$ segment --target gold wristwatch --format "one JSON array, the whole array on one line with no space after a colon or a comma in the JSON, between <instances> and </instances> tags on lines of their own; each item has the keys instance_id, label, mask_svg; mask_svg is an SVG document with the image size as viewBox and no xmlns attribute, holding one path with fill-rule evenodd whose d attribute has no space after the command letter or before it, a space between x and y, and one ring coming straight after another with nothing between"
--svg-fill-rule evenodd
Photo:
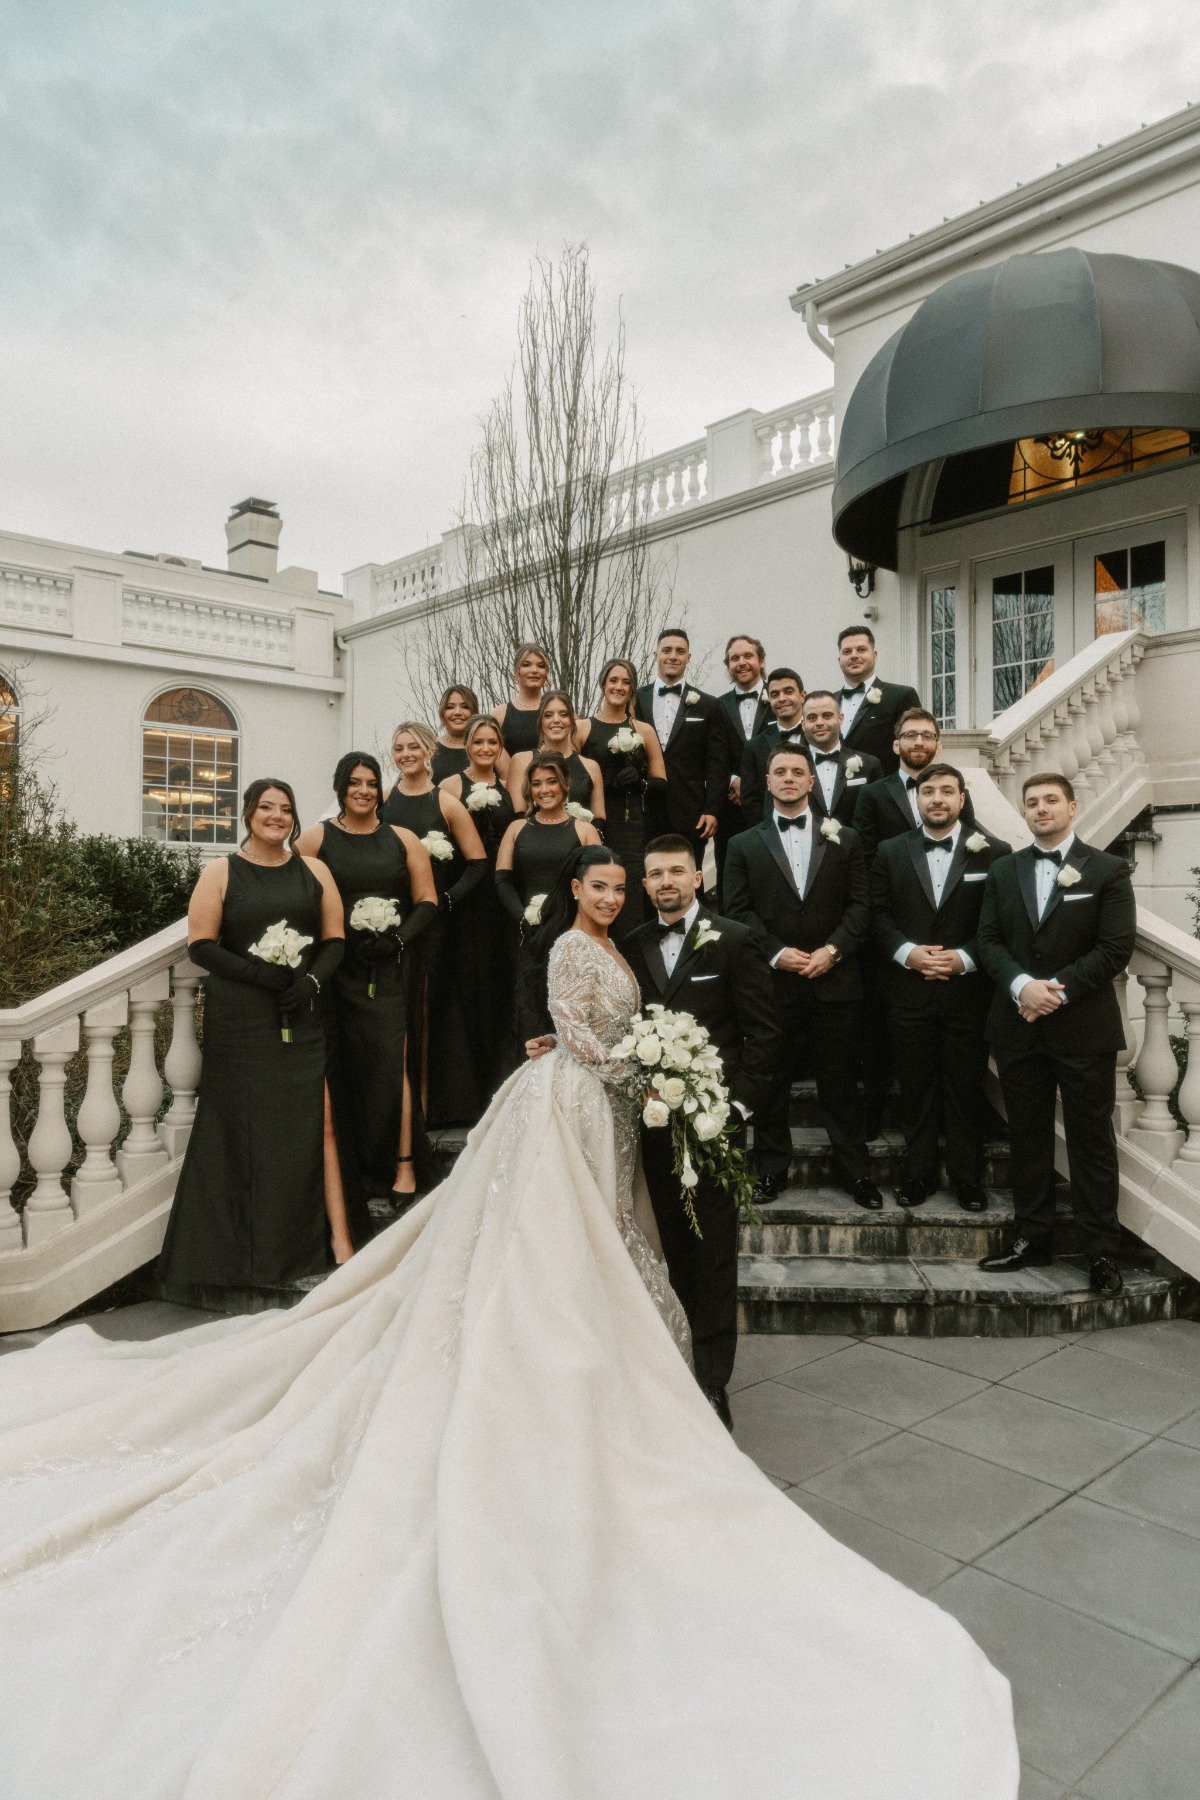
<instances>
[{"instance_id":1,"label":"gold wristwatch","mask_svg":"<svg viewBox=\"0 0 1200 1800\"><path fill-rule=\"evenodd\" d=\"M829 954L834 965L838 964L842 959L842 952L834 943L828 943L824 946Z\"/></svg>"}]
</instances>

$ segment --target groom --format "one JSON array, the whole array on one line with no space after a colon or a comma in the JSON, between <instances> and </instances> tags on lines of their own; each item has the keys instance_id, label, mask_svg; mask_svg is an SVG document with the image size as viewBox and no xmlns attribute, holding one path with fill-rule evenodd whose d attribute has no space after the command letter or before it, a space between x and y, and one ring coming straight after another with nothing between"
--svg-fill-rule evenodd
<instances>
[{"instance_id":1,"label":"groom","mask_svg":"<svg viewBox=\"0 0 1200 1800\"><path fill-rule=\"evenodd\" d=\"M750 928L716 915L699 903L701 876L689 838L666 834L646 845L644 886L658 917L634 930L625 940L624 953L641 987L643 1007L656 1002L694 1016L719 1052L732 1103L730 1134L734 1143L744 1148L747 1121L769 1089L782 1049L770 971L758 935ZM679 1176L674 1172L671 1130L642 1128L643 1164L671 1280L691 1326L696 1377L724 1424L733 1429L726 1391L736 1352L738 1225L736 1204L728 1192L703 1178L693 1196L702 1237L698 1238L686 1219Z\"/></svg>"}]
</instances>

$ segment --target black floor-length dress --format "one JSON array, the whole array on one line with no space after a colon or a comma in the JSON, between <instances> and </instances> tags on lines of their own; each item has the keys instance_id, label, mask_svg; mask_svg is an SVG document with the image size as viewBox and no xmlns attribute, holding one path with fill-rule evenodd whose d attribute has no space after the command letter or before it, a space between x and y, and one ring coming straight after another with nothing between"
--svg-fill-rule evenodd
<instances>
[{"instance_id":1,"label":"black floor-length dress","mask_svg":"<svg viewBox=\"0 0 1200 1800\"><path fill-rule=\"evenodd\" d=\"M491 874L451 913L448 922L450 950L469 1012L468 1044L481 1105L484 1109L502 1080L523 1060L523 1049L518 1049L515 999L517 930L499 900L494 878L498 848L515 815L510 796L501 783L491 783L489 792L498 797L498 803L468 811L483 843ZM450 791L466 805L474 785L465 774L458 777Z\"/></svg>"},{"instance_id":2,"label":"black floor-length dress","mask_svg":"<svg viewBox=\"0 0 1200 1800\"><path fill-rule=\"evenodd\" d=\"M180 1174L158 1269L159 1280L172 1292L218 1287L281 1287L324 1272L327 1264L327 1229L324 1202L323 1134L326 1039L321 1015L315 1004L290 1014L291 1043L283 1042L277 995L214 973L205 980L203 1060L196 1117ZM281 921L312 940L296 973L302 973L320 944L322 889L314 874L296 854L280 865L261 865L235 852L228 857L228 879L218 943L244 957L269 927Z\"/></svg>"},{"instance_id":3,"label":"black floor-length dress","mask_svg":"<svg viewBox=\"0 0 1200 1800\"><path fill-rule=\"evenodd\" d=\"M423 840L432 831L440 832L454 849L450 860L431 859L439 906L438 916L411 948L406 972L408 1025L413 1041L408 1068L418 1070L418 1091L425 1124L430 1127L472 1123L483 1111L469 1046L468 997L461 985L452 950L446 896L467 867L442 811L439 789L418 795L407 795L396 785L386 799L379 815L384 822L406 828Z\"/></svg>"},{"instance_id":4,"label":"black floor-length dress","mask_svg":"<svg viewBox=\"0 0 1200 1800\"><path fill-rule=\"evenodd\" d=\"M574 819L545 825L535 813L517 834L513 848L512 879L524 909L536 895L549 895L567 861L581 848ZM517 960L517 1041L521 1051L528 1038L553 1032L547 997L547 962L550 944L535 948L530 928L523 930Z\"/></svg>"},{"instance_id":5,"label":"black floor-length dress","mask_svg":"<svg viewBox=\"0 0 1200 1800\"><path fill-rule=\"evenodd\" d=\"M604 793L605 844L622 858L627 875L625 903L609 934L619 947L626 935L649 917L648 903L642 884L645 842L658 830L649 813L647 783L648 760L645 746L640 739L637 751L624 753L611 751L611 740L619 731L630 728L625 722L613 724L592 716L586 750L600 769ZM617 780L631 769L637 776L636 784Z\"/></svg>"},{"instance_id":6,"label":"black floor-length dress","mask_svg":"<svg viewBox=\"0 0 1200 1800\"><path fill-rule=\"evenodd\" d=\"M470 754L466 748L459 746L446 746L439 741L432 757L431 770L431 777L436 786L453 775L461 774L469 766Z\"/></svg>"},{"instance_id":7,"label":"black floor-length dress","mask_svg":"<svg viewBox=\"0 0 1200 1800\"><path fill-rule=\"evenodd\" d=\"M506 751L510 757L524 751L536 751L538 744L538 716L540 708L519 708L510 701L507 705L500 726L501 737Z\"/></svg>"},{"instance_id":8,"label":"black floor-length dress","mask_svg":"<svg viewBox=\"0 0 1200 1800\"><path fill-rule=\"evenodd\" d=\"M329 1039L329 1088L339 1141L349 1143L360 1179L346 1197L351 1232L356 1249L372 1235L366 1195L387 1196L393 1191L399 1152L407 1023L405 956L394 944L379 959L372 960L373 937L351 926L351 915L357 900L374 896L397 901L401 920L409 914L412 903L406 848L390 824L381 824L371 833L348 832L327 820L318 854L330 869L343 902L346 929L346 954L325 990L325 1013Z\"/></svg>"}]
</instances>

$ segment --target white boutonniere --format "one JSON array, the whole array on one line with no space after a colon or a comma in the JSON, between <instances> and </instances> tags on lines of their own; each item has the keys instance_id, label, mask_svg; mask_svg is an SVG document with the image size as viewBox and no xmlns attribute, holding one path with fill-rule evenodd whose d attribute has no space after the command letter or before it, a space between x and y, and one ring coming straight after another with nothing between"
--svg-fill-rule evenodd
<instances>
[{"instance_id":1,"label":"white boutonniere","mask_svg":"<svg viewBox=\"0 0 1200 1800\"><path fill-rule=\"evenodd\" d=\"M965 840L965 847L968 852L974 854L982 851L988 848L988 840L984 833L977 831Z\"/></svg>"},{"instance_id":2,"label":"white boutonniere","mask_svg":"<svg viewBox=\"0 0 1200 1800\"><path fill-rule=\"evenodd\" d=\"M640 746L642 741L639 733L630 725L625 725L615 732L608 745L611 751L624 754L630 754L636 751Z\"/></svg>"},{"instance_id":3,"label":"white boutonniere","mask_svg":"<svg viewBox=\"0 0 1200 1800\"><path fill-rule=\"evenodd\" d=\"M542 910L548 894L542 893L533 895L524 910L523 916L527 924L534 926L540 925L542 917Z\"/></svg>"},{"instance_id":4,"label":"white boutonniere","mask_svg":"<svg viewBox=\"0 0 1200 1800\"><path fill-rule=\"evenodd\" d=\"M564 809L571 818L585 822L591 822L595 815L580 803L569 801Z\"/></svg>"},{"instance_id":5,"label":"white boutonniere","mask_svg":"<svg viewBox=\"0 0 1200 1800\"><path fill-rule=\"evenodd\" d=\"M486 808L498 807L501 803L500 789L483 782L474 782L464 804L472 812L478 812Z\"/></svg>"},{"instance_id":6,"label":"white boutonniere","mask_svg":"<svg viewBox=\"0 0 1200 1800\"><path fill-rule=\"evenodd\" d=\"M877 685L873 685L866 693L865 698L868 703L874 706L881 703L883 696L882 689Z\"/></svg>"},{"instance_id":7,"label":"white boutonniere","mask_svg":"<svg viewBox=\"0 0 1200 1800\"><path fill-rule=\"evenodd\" d=\"M857 775L862 766L862 758L859 754L854 754L847 760L844 771L847 779L851 779Z\"/></svg>"},{"instance_id":8,"label":"white boutonniere","mask_svg":"<svg viewBox=\"0 0 1200 1800\"><path fill-rule=\"evenodd\" d=\"M698 691L694 689L688 689L685 695L685 703L690 706L697 704L700 699L700 695Z\"/></svg>"},{"instance_id":9,"label":"white boutonniere","mask_svg":"<svg viewBox=\"0 0 1200 1800\"><path fill-rule=\"evenodd\" d=\"M1080 872L1072 866L1066 865L1060 871L1056 879L1056 885L1065 890L1079 884L1082 878Z\"/></svg>"},{"instance_id":10,"label":"white boutonniere","mask_svg":"<svg viewBox=\"0 0 1200 1800\"><path fill-rule=\"evenodd\" d=\"M829 816L822 821L820 828L820 835L836 844L840 843L842 827L839 821L835 817Z\"/></svg>"},{"instance_id":11,"label":"white boutonniere","mask_svg":"<svg viewBox=\"0 0 1200 1800\"><path fill-rule=\"evenodd\" d=\"M722 934L707 920L702 920L698 924L693 935L692 944L693 950L698 952L715 943L719 942Z\"/></svg>"},{"instance_id":12,"label":"white boutonniere","mask_svg":"<svg viewBox=\"0 0 1200 1800\"><path fill-rule=\"evenodd\" d=\"M428 832L420 841L432 860L452 860L454 853L454 847L445 833L435 829Z\"/></svg>"}]
</instances>

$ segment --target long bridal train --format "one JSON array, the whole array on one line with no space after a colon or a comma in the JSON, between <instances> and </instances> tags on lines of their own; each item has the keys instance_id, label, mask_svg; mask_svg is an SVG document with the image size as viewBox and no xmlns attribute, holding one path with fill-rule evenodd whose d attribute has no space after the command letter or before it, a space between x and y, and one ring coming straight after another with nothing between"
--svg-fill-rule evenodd
<instances>
[{"instance_id":1,"label":"long bridal train","mask_svg":"<svg viewBox=\"0 0 1200 1800\"><path fill-rule=\"evenodd\" d=\"M829 1538L738 1452L697 1387L615 1223L622 1204L612 1116L595 1075L563 1050L523 1069L500 1092L448 1181L290 1312L215 1323L157 1343L107 1345L82 1325L0 1363L0 1791L27 1800L557 1800L666 1800L755 1795L761 1800L1014 1800L1018 1775L1008 1687L956 1622Z\"/></svg>"}]
</instances>

